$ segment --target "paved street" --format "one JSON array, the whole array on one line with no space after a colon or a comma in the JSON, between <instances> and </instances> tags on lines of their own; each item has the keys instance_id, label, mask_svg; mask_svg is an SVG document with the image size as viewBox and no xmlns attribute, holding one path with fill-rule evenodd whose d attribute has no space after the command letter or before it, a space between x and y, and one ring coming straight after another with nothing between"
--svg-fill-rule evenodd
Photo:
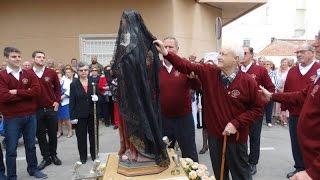
<instances>
[{"instance_id":1,"label":"paved street","mask_svg":"<svg viewBox=\"0 0 320 180\"><path fill-rule=\"evenodd\" d=\"M252 178L256 180L284 180L287 172L292 169L292 162L288 129L287 127L277 126L270 128L264 125L263 128L261 144L261 155L260 162L258 166L258 173ZM59 139L58 150L58 155L61 159L64 165L60 166L51 165L43 171L48 174L50 180L67 180L72 179L72 167L75 162L79 160L76 141L76 137L75 135L71 138L67 138L64 136ZM101 125L100 130L100 152L104 153L115 152L119 149L118 131L112 129L112 127L107 128ZM26 164L25 160L24 147L20 144L18 151L17 170L19 179L24 180L28 180L33 179L26 173ZM208 151L205 155L199 155L200 162L206 164L210 169L212 173ZM201 130L196 130L196 137L198 150L200 150L202 143ZM81 168L81 172L86 173L91 168L92 162L89 157L87 164ZM42 160L37 144L38 161ZM105 155L101 155L100 158L104 160Z\"/></svg>"}]
</instances>

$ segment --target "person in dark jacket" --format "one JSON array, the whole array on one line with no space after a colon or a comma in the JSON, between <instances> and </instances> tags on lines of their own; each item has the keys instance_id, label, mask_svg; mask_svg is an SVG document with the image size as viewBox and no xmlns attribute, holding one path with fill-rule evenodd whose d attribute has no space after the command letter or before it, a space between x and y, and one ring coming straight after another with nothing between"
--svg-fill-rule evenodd
<instances>
[{"instance_id":1,"label":"person in dark jacket","mask_svg":"<svg viewBox=\"0 0 320 180\"><path fill-rule=\"evenodd\" d=\"M69 105L70 117L72 119L79 119L76 128L76 133L78 148L79 153L81 162L85 164L87 160L87 133L89 134L90 152L92 160L96 160L95 147L94 120L94 102L98 102L98 97L94 91L93 93L93 87L92 80L88 77L89 71L89 67L83 63L79 63L78 74L79 74L79 78L73 81L70 86L70 101Z\"/></svg>"}]
</instances>

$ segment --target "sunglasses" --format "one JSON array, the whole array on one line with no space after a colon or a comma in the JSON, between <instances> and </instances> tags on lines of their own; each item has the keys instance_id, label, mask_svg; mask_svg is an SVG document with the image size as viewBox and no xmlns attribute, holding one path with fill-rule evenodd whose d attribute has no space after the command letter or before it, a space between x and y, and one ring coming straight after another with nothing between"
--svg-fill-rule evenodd
<instances>
[{"instance_id":1,"label":"sunglasses","mask_svg":"<svg viewBox=\"0 0 320 180\"><path fill-rule=\"evenodd\" d=\"M80 69L77 71L82 72L87 72L89 70L87 69Z\"/></svg>"}]
</instances>

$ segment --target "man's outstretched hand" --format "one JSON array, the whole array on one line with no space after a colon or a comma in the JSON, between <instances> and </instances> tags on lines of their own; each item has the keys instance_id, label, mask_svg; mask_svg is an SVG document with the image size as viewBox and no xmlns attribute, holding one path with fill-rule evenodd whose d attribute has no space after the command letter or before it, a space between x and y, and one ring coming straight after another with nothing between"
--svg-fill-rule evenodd
<instances>
[{"instance_id":1,"label":"man's outstretched hand","mask_svg":"<svg viewBox=\"0 0 320 180\"><path fill-rule=\"evenodd\" d=\"M165 47L162 41L160 40L156 40L152 42L155 44L155 45L159 53L163 55L164 56L165 56L169 53L168 52Z\"/></svg>"},{"instance_id":2,"label":"man's outstretched hand","mask_svg":"<svg viewBox=\"0 0 320 180\"><path fill-rule=\"evenodd\" d=\"M272 93L270 92L266 89L260 85L259 87L260 87L259 93L260 91L263 95L265 100L268 102L271 100Z\"/></svg>"},{"instance_id":3,"label":"man's outstretched hand","mask_svg":"<svg viewBox=\"0 0 320 180\"><path fill-rule=\"evenodd\" d=\"M290 178L290 180L312 180L312 178L305 172L307 171L301 171L295 174L295 175Z\"/></svg>"}]
</instances>

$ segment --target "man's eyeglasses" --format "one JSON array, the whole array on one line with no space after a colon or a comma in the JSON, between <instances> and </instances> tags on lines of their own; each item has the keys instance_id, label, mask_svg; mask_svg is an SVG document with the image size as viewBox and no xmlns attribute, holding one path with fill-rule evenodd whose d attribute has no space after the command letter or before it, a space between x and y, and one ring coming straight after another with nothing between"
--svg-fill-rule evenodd
<instances>
[{"instance_id":1,"label":"man's eyeglasses","mask_svg":"<svg viewBox=\"0 0 320 180\"><path fill-rule=\"evenodd\" d=\"M89 70L87 69L80 69L77 71L82 72L87 72Z\"/></svg>"}]
</instances>

